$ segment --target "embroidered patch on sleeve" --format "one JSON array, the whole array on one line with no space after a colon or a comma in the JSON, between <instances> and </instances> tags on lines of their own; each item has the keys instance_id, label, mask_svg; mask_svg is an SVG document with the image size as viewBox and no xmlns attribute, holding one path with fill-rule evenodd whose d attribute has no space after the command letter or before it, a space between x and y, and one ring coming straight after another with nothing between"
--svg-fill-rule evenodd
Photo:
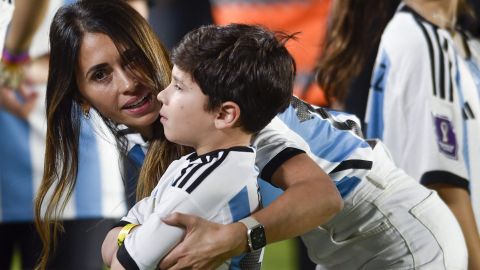
<instances>
[{"instance_id":1,"label":"embroidered patch on sleeve","mask_svg":"<svg viewBox=\"0 0 480 270\"><path fill-rule=\"evenodd\" d=\"M438 147L440 152L448 157L448 158L457 159L457 152L458 150L457 141L452 123L447 117L439 115L434 116L434 122Z\"/></svg>"}]
</instances>

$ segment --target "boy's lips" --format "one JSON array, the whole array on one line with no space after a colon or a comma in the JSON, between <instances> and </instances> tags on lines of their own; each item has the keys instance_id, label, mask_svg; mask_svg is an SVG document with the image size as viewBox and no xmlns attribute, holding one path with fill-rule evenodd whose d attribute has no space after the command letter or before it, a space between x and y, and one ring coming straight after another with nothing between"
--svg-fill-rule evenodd
<instances>
[{"instance_id":1,"label":"boy's lips","mask_svg":"<svg viewBox=\"0 0 480 270\"><path fill-rule=\"evenodd\" d=\"M162 111L159 112L160 118L160 120L163 124L163 122L168 120L168 119Z\"/></svg>"}]
</instances>

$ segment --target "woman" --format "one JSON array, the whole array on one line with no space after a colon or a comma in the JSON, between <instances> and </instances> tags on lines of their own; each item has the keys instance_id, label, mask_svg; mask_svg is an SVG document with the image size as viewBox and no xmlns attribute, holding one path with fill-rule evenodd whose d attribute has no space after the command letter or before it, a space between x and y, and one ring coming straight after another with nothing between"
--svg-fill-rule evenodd
<instances>
[{"instance_id":1,"label":"woman","mask_svg":"<svg viewBox=\"0 0 480 270\"><path fill-rule=\"evenodd\" d=\"M50 232L51 221L58 219L66 203L62 198L66 193L69 198L76 184L79 162L79 140L82 118L90 118L90 104L100 108L106 123L117 137L121 153L126 154L126 140L119 130L115 123L122 123L137 129L143 136L152 140L158 139L163 133L153 131L161 129L160 123L155 121L158 117L159 106L158 102L151 102L158 89L162 89L168 85L170 74L170 65L167 54L143 18L122 3L108 5L105 1L91 8L91 13L84 9L60 9L51 28L51 52L47 96L47 114L48 128L47 133L44 177L37 196L36 209L37 224L40 228L41 236L45 244L44 255L49 255L50 239L57 239L55 234L58 230L58 223L53 223L53 237ZM113 40L117 40L120 50L127 48L131 49L116 60L115 68L120 70L121 79L130 80L124 84L130 84L120 90L134 93L126 95L128 100L122 100L129 109L112 110L110 105L104 103L111 102L118 106L116 96L109 95L100 79L106 79L108 74L112 74L113 65L96 67L87 76L76 76L79 72L79 67L87 58L77 58L83 40L88 40L87 31L108 34ZM177 158L180 147L169 144L157 155L168 162L174 158L163 158L169 155ZM137 114L139 105L132 104L139 102L145 106L142 114ZM95 91L105 94L94 100L90 100L90 95L95 95ZM98 23L96 17L102 17L104 22ZM94 6L93 2L77 4ZM111 42L109 49L118 50ZM44 268L47 261L43 259L41 264ZM45 217L45 222L38 221L40 217ZM124 21L116 18L128 16ZM102 53L106 51L104 46L95 49L103 49ZM131 78L135 78L136 86ZM49 197L51 201L43 201ZM135 54L138 50L143 52ZM135 34L138 30L141 34ZM129 88L134 86L136 90ZM130 39L124 37L135 37Z\"/></svg>"},{"instance_id":2,"label":"woman","mask_svg":"<svg viewBox=\"0 0 480 270\"><path fill-rule=\"evenodd\" d=\"M256 162L264 179L286 191L268 207L254 214L250 224L236 223L222 227L220 234L202 236L222 240L216 243L204 256L214 257L212 264L192 264L183 266L203 269L214 266L233 255L260 248L266 244L303 234L312 258L320 267L342 269L356 266L384 268L388 265L406 266L441 266L445 262L462 265L466 259L463 239L455 219L434 193L423 188L394 167L380 144L373 147L352 132L356 127L355 122L343 115L334 116L321 108L315 108L293 97L290 108L257 135L254 143L258 149ZM61 211L61 198L75 185L73 178L75 161L76 120L91 106L99 112L117 135L121 146L125 146L125 128L120 133L116 127L120 123L140 133L149 143L149 150L143 166L138 187L138 197L144 197L152 190L166 166L180 155L182 149L167 142L153 112L158 106L150 96L166 86L170 72L166 55L143 20L120 1L84 1L59 10L52 24L51 32L52 58L47 91L48 133L49 137L45 164L48 169L37 203L37 218L40 225L42 200L54 181L59 182L53 186L56 200L48 204L47 221L54 219L56 211ZM444 220L443 228L432 228L422 223L435 217ZM49 222L42 227L46 250L50 245ZM102 33L104 38L97 40L90 39L89 33ZM60 157L68 162L66 167L59 167L55 162ZM251 232L266 234L266 239L252 237ZM185 245L181 243L176 252L184 249ZM351 252L353 256L345 257L345 251ZM184 260L175 260L181 267ZM325 174L324 170L329 173L334 182ZM395 220L406 217L403 223ZM416 215L408 214L416 208ZM409 246L417 240L419 245ZM340 212L343 202L346 207ZM315 158L317 164L309 156Z\"/></svg>"},{"instance_id":3,"label":"woman","mask_svg":"<svg viewBox=\"0 0 480 270\"><path fill-rule=\"evenodd\" d=\"M316 80L324 91L330 107L353 113L363 121L368 96L371 74L381 34L387 23L393 15L400 1L396 0L384 1L371 0L361 1L339 0L334 2L330 18L331 22L328 26L322 57L318 60Z\"/></svg>"},{"instance_id":4,"label":"woman","mask_svg":"<svg viewBox=\"0 0 480 270\"><path fill-rule=\"evenodd\" d=\"M368 123L367 137L381 138L390 149L395 162L408 173L424 185L437 191L456 216L462 228L469 251L469 269L480 269L480 237L473 210L472 199L476 200L479 193L476 187L480 178L479 153L480 122L478 118L480 111L479 90L475 84L480 74L476 63L469 64L476 69L469 70L468 63L470 49L466 41L462 39L463 31L457 23L457 14L463 13L461 0L451 1L404 0L382 35L372 79L366 119ZM467 53L463 56L462 51Z\"/></svg>"}]
</instances>

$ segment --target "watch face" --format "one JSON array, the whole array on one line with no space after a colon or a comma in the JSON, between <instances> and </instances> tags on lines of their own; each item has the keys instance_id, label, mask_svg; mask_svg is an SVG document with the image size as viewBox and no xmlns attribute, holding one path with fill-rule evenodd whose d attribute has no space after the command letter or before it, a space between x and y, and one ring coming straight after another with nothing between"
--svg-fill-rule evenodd
<instances>
[{"instance_id":1,"label":"watch face","mask_svg":"<svg viewBox=\"0 0 480 270\"><path fill-rule=\"evenodd\" d=\"M265 246L266 244L266 239L265 232L263 226L259 225L261 226L257 226L251 229L251 233L250 233L252 249L255 250L257 250Z\"/></svg>"}]
</instances>

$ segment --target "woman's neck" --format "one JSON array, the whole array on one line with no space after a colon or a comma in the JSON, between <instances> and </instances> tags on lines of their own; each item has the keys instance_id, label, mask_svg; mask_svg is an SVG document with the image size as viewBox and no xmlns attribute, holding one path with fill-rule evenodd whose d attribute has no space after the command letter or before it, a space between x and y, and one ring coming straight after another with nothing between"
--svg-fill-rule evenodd
<instances>
[{"instance_id":1,"label":"woman's neck","mask_svg":"<svg viewBox=\"0 0 480 270\"><path fill-rule=\"evenodd\" d=\"M458 0L404 0L404 3L410 7L431 23L441 28L451 31L453 31L455 27L457 18Z\"/></svg>"},{"instance_id":2,"label":"woman's neck","mask_svg":"<svg viewBox=\"0 0 480 270\"><path fill-rule=\"evenodd\" d=\"M153 136L153 130L152 126L147 126L149 127L139 128L135 128L136 131L139 132L142 137L145 141L149 141Z\"/></svg>"}]
</instances>

